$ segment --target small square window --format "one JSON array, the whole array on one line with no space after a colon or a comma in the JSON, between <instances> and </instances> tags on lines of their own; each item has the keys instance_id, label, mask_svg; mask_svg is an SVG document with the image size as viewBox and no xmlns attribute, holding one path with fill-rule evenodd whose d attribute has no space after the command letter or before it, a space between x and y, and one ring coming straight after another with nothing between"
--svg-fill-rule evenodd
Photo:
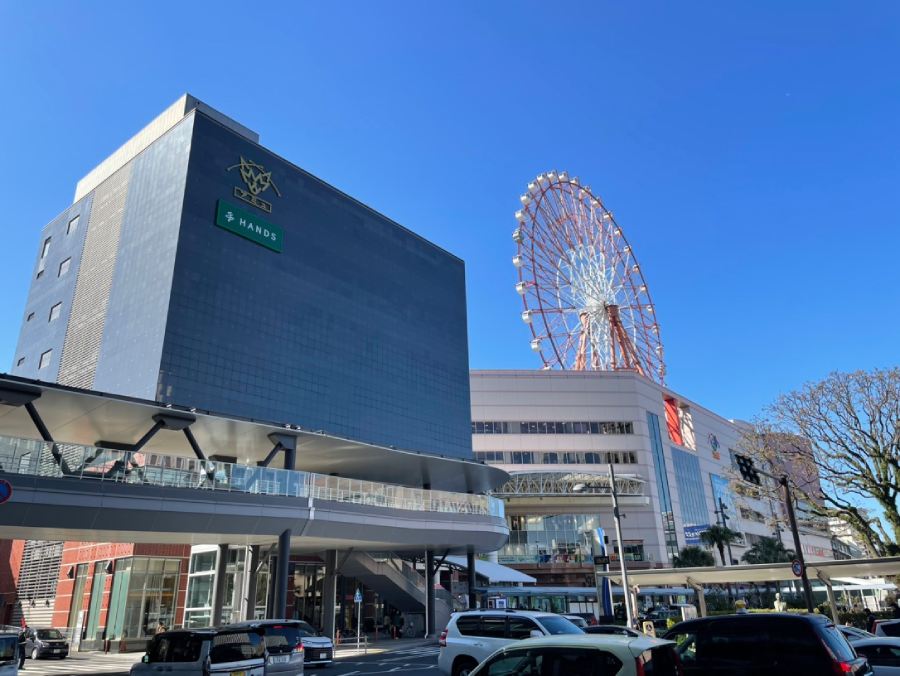
<instances>
[{"instance_id":1,"label":"small square window","mask_svg":"<svg viewBox=\"0 0 900 676\"><path fill-rule=\"evenodd\" d=\"M77 230L78 224L81 215L77 215L69 221L67 227L67 234L70 234L76 230Z\"/></svg>"},{"instance_id":2,"label":"small square window","mask_svg":"<svg viewBox=\"0 0 900 676\"><path fill-rule=\"evenodd\" d=\"M43 369L49 366L51 360L52 354L52 349L46 351L41 354L39 364L39 369Z\"/></svg>"},{"instance_id":3,"label":"small square window","mask_svg":"<svg viewBox=\"0 0 900 676\"><path fill-rule=\"evenodd\" d=\"M59 264L58 277L61 277L67 273L69 269L71 261L71 258L67 258Z\"/></svg>"},{"instance_id":4,"label":"small square window","mask_svg":"<svg viewBox=\"0 0 900 676\"><path fill-rule=\"evenodd\" d=\"M34 312L31 312L27 315L26 322L29 322L34 318L35 314Z\"/></svg>"},{"instance_id":5,"label":"small square window","mask_svg":"<svg viewBox=\"0 0 900 676\"><path fill-rule=\"evenodd\" d=\"M22 357L17 360L17 366L22 366L25 361L25 357Z\"/></svg>"},{"instance_id":6,"label":"small square window","mask_svg":"<svg viewBox=\"0 0 900 676\"><path fill-rule=\"evenodd\" d=\"M48 322L51 322L55 320L59 317L61 310L61 302L56 304L51 307Z\"/></svg>"}]
</instances>

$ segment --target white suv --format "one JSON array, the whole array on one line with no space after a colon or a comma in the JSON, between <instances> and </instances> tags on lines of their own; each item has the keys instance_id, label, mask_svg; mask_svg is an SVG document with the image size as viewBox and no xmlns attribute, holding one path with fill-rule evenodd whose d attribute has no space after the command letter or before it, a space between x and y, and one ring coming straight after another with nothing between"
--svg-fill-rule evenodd
<instances>
[{"instance_id":1,"label":"white suv","mask_svg":"<svg viewBox=\"0 0 900 676\"><path fill-rule=\"evenodd\" d=\"M480 610L454 613L440 638L439 670L447 676L468 676L480 662L499 649L520 639L566 634L583 634L582 630L562 616L550 613L516 610Z\"/></svg>"}]
</instances>

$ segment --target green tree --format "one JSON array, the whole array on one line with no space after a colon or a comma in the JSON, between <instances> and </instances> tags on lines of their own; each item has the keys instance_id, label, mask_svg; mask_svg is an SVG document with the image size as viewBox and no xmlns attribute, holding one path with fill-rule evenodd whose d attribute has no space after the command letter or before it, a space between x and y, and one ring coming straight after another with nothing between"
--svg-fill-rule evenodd
<instances>
[{"instance_id":1,"label":"green tree","mask_svg":"<svg viewBox=\"0 0 900 676\"><path fill-rule=\"evenodd\" d=\"M729 565L726 563L725 550L726 546L731 543L736 541L739 537L738 533L726 527L717 524L711 526L705 531L701 533L700 537L702 542L709 547L715 547L719 552L721 560L723 565Z\"/></svg>"},{"instance_id":2,"label":"green tree","mask_svg":"<svg viewBox=\"0 0 900 676\"><path fill-rule=\"evenodd\" d=\"M696 567L713 566L715 562L711 553L706 550L696 546L686 546L674 558L674 567L679 568Z\"/></svg>"},{"instance_id":3,"label":"green tree","mask_svg":"<svg viewBox=\"0 0 900 676\"><path fill-rule=\"evenodd\" d=\"M742 561L749 564L759 564L789 562L795 558L795 551L786 549L781 541L770 537L761 537L759 541L755 542L745 554L741 558Z\"/></svg>"}]
</instances>

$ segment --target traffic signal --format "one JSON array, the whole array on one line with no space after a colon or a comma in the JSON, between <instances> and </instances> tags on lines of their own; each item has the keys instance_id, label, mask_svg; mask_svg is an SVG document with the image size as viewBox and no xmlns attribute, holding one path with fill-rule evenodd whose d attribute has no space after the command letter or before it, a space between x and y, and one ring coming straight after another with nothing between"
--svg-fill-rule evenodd
<instances>
[{"instance_id":1,"label":"traffic signal","mask_svg":"<svg viewBox=\"0 0 900 676\"><path fill-rule=\"evenodd\" d=\"M754 467L753 460L746 456L735 454L734 458L737 465L737 468L740 473L743 480L756 485L761 485L761 480L757 471Z\"/></svg>"}]
</instances>

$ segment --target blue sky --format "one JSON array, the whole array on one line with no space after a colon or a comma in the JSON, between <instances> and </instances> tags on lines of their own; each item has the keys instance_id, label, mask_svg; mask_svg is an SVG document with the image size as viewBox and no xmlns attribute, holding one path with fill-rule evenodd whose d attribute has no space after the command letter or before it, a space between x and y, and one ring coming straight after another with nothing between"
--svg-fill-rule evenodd
<instances>
[{"instance_id":1,"label":"blue sky","mask_svg":"<svg viewBox=\"0 0 900 676\"><path fill-rule=\"evenodd\" d=\"M407 2L282 3L180 2L0 2L0 61L3 65L1 189L4 207L0 256L0 371L10 368L41 227L70 202L76 181L186 90L261 133L263 144L456 254L467 263L471 365L476 368L537 368L514 285L512 232L519 194L536 174L556 167L583 178L614 212L641 263L657 308L666 350L670 387L726 416L750 418L779 393L837 370L895 365L900 342L897 190L900 175L900 4L883 2L691 2L687 3Z\"/></svg>"}]
</instances>

